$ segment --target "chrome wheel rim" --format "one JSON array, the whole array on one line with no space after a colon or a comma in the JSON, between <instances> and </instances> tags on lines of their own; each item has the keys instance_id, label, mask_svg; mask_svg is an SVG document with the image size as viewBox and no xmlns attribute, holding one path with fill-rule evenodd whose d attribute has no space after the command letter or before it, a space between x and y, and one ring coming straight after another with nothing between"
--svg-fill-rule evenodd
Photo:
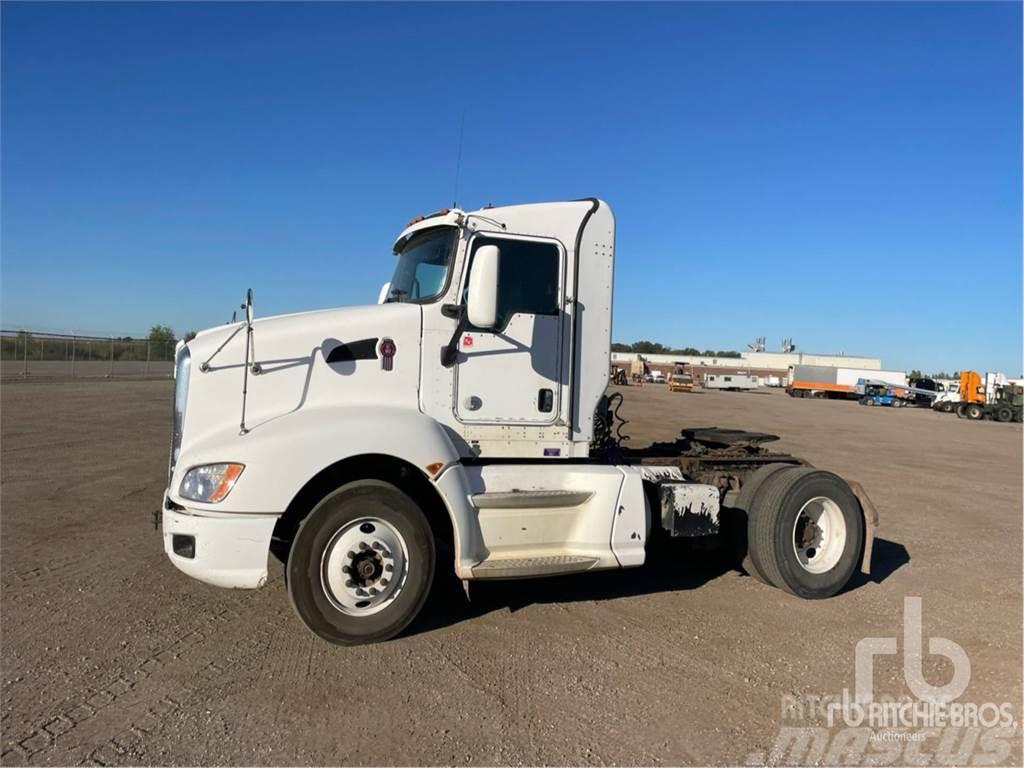
<instances>
[{"instance_id":1,"label":"chrome wheel rim","mask_svg":"<svg viewBox=\"0 0 1024 768\"><path fill-rule=\"evenodd\" d=\"M336 532L324 550L321 560L321 585L324 593L336 609L350 616L368 616L381 611L393 602L402 591L408 576L408 550L404 539L399 531L389 523L376 517L362 517L348 523Z\"/></svg>"},{"instance_id":2,"label":"chrome wheel rim","mask_svg":"<svg viewBox=\"0 0 1024 768\"><path fill-rule=\"evenodd\" d=\"M820 496L811 499L803 505L794 522L792 541L794 553L800 566L807 572L817 574L825 573L837 565L845 549L846 535L845 519L838 504L827 497Z\"/></svg>"}]
</instances>

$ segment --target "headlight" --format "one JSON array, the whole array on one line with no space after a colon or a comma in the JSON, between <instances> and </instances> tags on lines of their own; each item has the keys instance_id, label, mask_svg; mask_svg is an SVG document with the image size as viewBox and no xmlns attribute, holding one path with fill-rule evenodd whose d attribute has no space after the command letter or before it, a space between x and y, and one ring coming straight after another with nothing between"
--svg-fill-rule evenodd
<instances>
[{"instance_id":1,"label":"headlight","mask_svg":"<svg viewBox=\"0 0 1024 768\"><path fill-rule=\"evenodd\" d=\"M195 501L207 503L216 503L222 500L229 494L238 478L244 469L244 465L235 463L220 463L199 466L191 469L186 473L181 483L179 492L182 497Z\"/></svg>"}]
</instances>

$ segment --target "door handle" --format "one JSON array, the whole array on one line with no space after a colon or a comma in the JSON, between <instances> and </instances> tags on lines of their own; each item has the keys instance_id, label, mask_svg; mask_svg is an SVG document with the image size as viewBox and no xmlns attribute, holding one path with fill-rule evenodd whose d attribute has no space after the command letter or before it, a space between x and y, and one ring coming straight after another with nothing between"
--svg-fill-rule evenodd
<instances>
[{"instance_id":1,"label":"door handle","mask_svg":"<svg viewBox=\"0 0 1024 768\"><path fill-rule=\"evenodd\" d=\"M553 390L546 388L541 388L538 393L538 408L540 412L548 413L552 411L553 407Z\"/></svg>"}]
</instances>

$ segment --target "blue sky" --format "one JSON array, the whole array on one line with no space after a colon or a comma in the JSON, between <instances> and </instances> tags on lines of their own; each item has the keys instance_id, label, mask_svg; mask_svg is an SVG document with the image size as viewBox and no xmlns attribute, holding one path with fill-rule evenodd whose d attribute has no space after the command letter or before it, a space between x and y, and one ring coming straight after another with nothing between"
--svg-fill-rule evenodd
<instances>
[{"instance_id":1,"label":"blue sky","mask_svg":"<svg viewBox=\"0 0 1024 768\"><path fill-rule=\"evenodd\" d=\"M929 3L399 5L315 4L2 4L2 325L130 335L164 322L181 332L225 321L251 285L260 315L372 301L393 267L388 245L408 217L452 203L460 119L466 115L458 200L463 207L598 195L611 203L618 219L614 340L650 339L677 346L734 349L763 334L772 350L787 335L804 351L881 355L886 368L1022 370L1021 4Z\"/></svg>"}]
</instances>

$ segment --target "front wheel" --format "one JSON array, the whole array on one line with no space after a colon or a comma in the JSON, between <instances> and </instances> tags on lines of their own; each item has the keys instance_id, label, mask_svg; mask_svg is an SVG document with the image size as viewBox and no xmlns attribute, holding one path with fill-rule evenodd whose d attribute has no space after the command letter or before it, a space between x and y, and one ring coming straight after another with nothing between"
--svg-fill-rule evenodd
<instances>
[{"instance_id":1,"label":"front wheel","mask_svg":"<svg viewBox=\"0 0 1024 768\"><path fill-rule=\"evenodd\" d=\"M965 411L966 418L973 420L981 420L984 416L984 410L978 403L971 403L966 406Z\"/></svg>"},{"instance_id":2,"label":"front wheel","mask_svg":"<svg viewBox=\"0 0 1024 768\"><path fill-rule=\"evenodd\" d=\"M832 473L808 468L794 468L775 473L765 482L758 494L758 514L753 518L750 544L760 568L768 581L799 597L813 599L829 597L840 591L849 581L857 567L864 543L864 522L859 502L845 481Z\"/></svg>"},{"instance_id":3,"label":"front wheel","mask_svg":"<svg viewBox=\"0 0 1024 768\"><path fill-rule=\"evenodd\" d=\"M417 616L429 593L435 570L435 552L433 534L423 512L405 493L390 484L372 479L348 483L324 498L303 521L295 537L287 563L287 582L290 599L298 616L309 629L323 639L335 644L350 645L386 640L400 633Z\"/></svg>"}]
</instances>

